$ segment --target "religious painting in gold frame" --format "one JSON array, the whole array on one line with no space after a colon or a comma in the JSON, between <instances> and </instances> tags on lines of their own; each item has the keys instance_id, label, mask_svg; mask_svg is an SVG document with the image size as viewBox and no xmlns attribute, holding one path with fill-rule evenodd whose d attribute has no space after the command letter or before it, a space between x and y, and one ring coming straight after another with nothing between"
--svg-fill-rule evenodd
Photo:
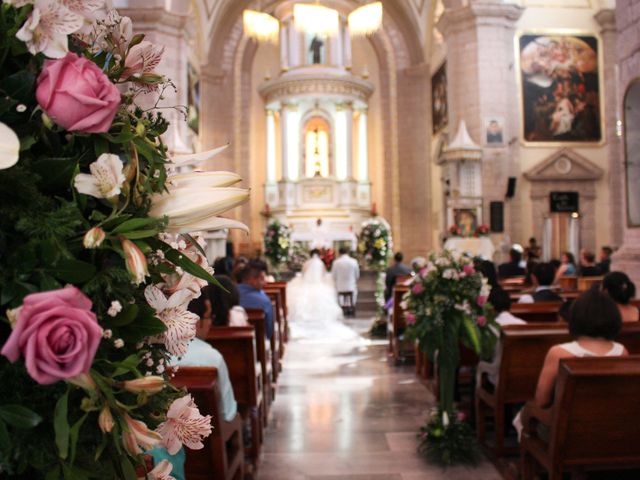
<instances>
[{"instance_id":1,"label":"religious painting in gold frame","mask_svg":"<svg viewBox=\"0 0 640 480\"><path fill-rule=\"evenodd\" d=\"M438 69L432 77L431 81L432 97L432 131L435 134L444 129L448 123L447 83L446 70L446 62L444 62Z\"/></svg>"},{"instance_id":2,"label":"religious painting in gold frame","mask_svg":"<svg viewBox=\"0 0 640 480\"><path fill-rule=\"evenodd\" d=\"M604 138L602 79L600 38L595 34L565 30L549 31L521 32L516 37L516 57L521 117L521 137L524 144L530 146L555 146L562 144L589 146L603 144Z\"/></svg>"}]
</instances>

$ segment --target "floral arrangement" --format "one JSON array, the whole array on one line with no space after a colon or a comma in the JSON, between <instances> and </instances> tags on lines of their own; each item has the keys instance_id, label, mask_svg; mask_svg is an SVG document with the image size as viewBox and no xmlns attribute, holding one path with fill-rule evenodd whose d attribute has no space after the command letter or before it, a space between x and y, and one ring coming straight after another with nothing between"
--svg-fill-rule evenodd
<instances>
[{"instance_id":1,"label":"floral arrangement","mask_svg":"<svg viewBox=\"0 0 640 480\"><path fill-rule=\"evenodd\" d=\"M308 249L304 248L300 243L294 243L291 249L291 253L289 258L288 265L289 270L293 272L300 272L304 264L309 258L309 254Z\"/></svg>"},{"instance_id":2,"label":"floral arrangement","mask_svg":"<svg viewBox=\"0 0 640 480\"><path fill-rule=\"evenodd\" d=\"M265 255L273 267L277 269L282 265L289 261L291 249L291 236L290 229L287 225L280 223L277 219L268 224L264 237L264 251Z\"/></svg>"},{"instance_id":3,"label":"floral arrangement","mask_svg":"<svg viewBox=\"0 0 640 480\"><path fill-rule=\"evenodd\" d=\"M428 422L422 426L418 435L418 451L431 462L445 465L466 464L476 464L479 457L479 449L474 440L474 435L471 425L467 422L463 413L454 411L454 415L450 418L447 412L437 408L432 411Z\"/></svg>"},{"instance_id":4,"label":"floral arrangement","mask_svg":"<svg viewBox=\"0 0 640 480\"><path fill-rule=\"evenodd\" d=\"M0 469L3 478L136 479L139 473L150 479L172 480L170 463L162 461L151 470L142 453L160 445L173 455L182 447L202 448L202 441L211 431L211 419L200 414L190 395L169 385L166 368L173 357L183 355L195 333L197 318L186 307L213 278L201 245L188 232L244 226L216 216L248 199L248 190L230 187L241 179L228 172L173 173L173 168L193 166L212 157L217 151L171 158L161 138L169 126L161 114L137 106L142 95L159 95L172 84L154 71L164 50L132 32L131 20L106 7L105 0L5 0L0 7L0 319Z\"/></svg>"},{"instance_id":5,"label":"floral arrangement","mask_svg":"<svg viewBox=\"0 0 640 480\"><path fill-rule=\"evenodd\" d=\"M493 353L496 340L495 334L497 330L491 305L487 303L490 287L480 273L475 271L472 260L466 256L456 257L446 249L442 254L431 254L427 263L412 280L409 291L404 299L406 310L407 336L418 340L420 347L433 362L437 358L440 397L439 402L440 419L431 419L426 431L432 431L435 424L442 427L442 436L427 435L424 439L427 444L424 451L443 453L439 458L429 455L429 459L448 464L458 458L466 458L469 442L458 425L453 399L456 371L459 364L460 342L483 358L489 359ZM441 441L446 441L446 449L442 449Z\"/></svg>"},{"instance_id":6,"label":"floral arrangement","mask_svg":"<svg viewBox=\"0 0 640 480\"><path fill-rule=\"evenodd\" d=\"M389 259L392 253L393 246L390 227L386 220L379 217L375 217L366 221L362 225L359 237L358 250L364 259L365 263L371 268L375 270L381 271L387 268Z\"/></svg>"},{"instance_id":7,"label":"floral arrangement","mask_svg":"<svg viewBox=\"0 0 640 480\"><path fill-rule=\"evenodd\" d=\"M448 230L450 236L455 237L472 237L476 238L484 236L488 236L490 232L489 226L485 224L480 224L475 230L472 235L464 235L462 230L460 226L456 225L452 225Z\"/></svg>"}]
</instances>

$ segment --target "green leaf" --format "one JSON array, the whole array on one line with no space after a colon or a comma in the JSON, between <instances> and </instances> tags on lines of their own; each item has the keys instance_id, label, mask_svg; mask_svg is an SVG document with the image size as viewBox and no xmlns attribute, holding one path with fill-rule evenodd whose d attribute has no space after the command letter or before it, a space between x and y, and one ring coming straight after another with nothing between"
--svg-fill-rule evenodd
<instances>
[{"instance_id":1,"label":"green leaf","mask_svg":"<svg viewBox=\"0 0 640 480\"><path fill-rule=\"evenodd\" d=\"M11 448L11 444L9 434L5 422L0 420L0 451L4 452L8 452Z\"/></svg>"},{"instance_id":2,"label":"green leaf","mask_svg":"<svg viewBox=\"0 0 640 480\"><path fill-rule=\"evenodd\" d=\"M43 187L47 190L57 190L67 188L70 184L76 170L78 163L78 158L64 158L42 157L33 163L33 170L40 175Z\"/></svg>"},{"instance_id":3,"label":"green leaf","mask_svg":"<svg viewBox=\"0 0 640 480\"><path fill-rule=\"evenodd\" d=\"M158 152L148 144L141 138L137 138L133 141L139 154L146 158L148 161L153 162Z\"/></svg>"},{"instance_id":4,"label":"green leaf","mask_svg":"<svg viewBox=\"0 0 640 480\"><path fill-rule=\"evenodd\" d=\"M136 370L136 368L140 362L140 357L136 354L132 354L124 360L120 362L114 362L113 365L117 367L115 371L111 377L116 377L132 371Z\"/></svg>"},{"instance_id":5,"label":"green leaf","mask_svg":"<svg viewBox=\"0 0 640 480\"><path fill-rule=\"evenodd\" d=\"M109 153L109 141L101 135L95 136L93 138L94 149L94 153L96 158L105 153Z\"/></svg>"},{"instance_id":6,"label":"green leaf","mask_svg":"<svg viewBox=\"0 0 640 480\"><path fill-rule=\"evenodd\" d=\"M206 258L207 258L207 254L206 253L202 247L191 235L187 233L188 234L181 234L193 245L194 245L197 250Z\"/></svg>"},{"instance_id":7,"label":"green leaf","mask_svg":"<svg viewBox=\"0 0 640 480\"><path fill-rule=\"evenodd\" d=\"M60 398L56 404L54 412L54 422L55 440L59 453L60 458L64 460L68 457L69 438L70 428L68 421L68 398L69 390Z\"/></svg>"},{"instance_id":8,"label":"green leaf","mask_svg":"<svg viewBox=\"0 0 640 480\"><path fill-rule=\"evenodd\" d=\"M112 230L113 234L128 232L139 229L146 226L150 225L154 225L154 226L158 223L158 219L154 218L134 218L132 219L126 220L118 225L117 227Z\"/></svg>"},{"instance_id":9,"label":"green leaf","mask_svg":"<svg viewBox=\"0 0 640 480\"><path fill-rule=\"evenodd\" d=\"M4 405L0 406L0 418L10 425L11 425L17 428L25 429L29 429L33 428L42 422L42 417L26 407L19 405L9 404L11 405Z\"/></svg>"},{"instance_id":10,"label":"green leaf","mask_svg":"<svg viewBox=\"0 0 640 480\"><path fill-rule=\"evenodd\" d=\"M29 150L33 145L37 143L37 140L34 135L28 135L21 138L20 139L20 152L23 152Z\"/></svg>"},{"instance_id":11,"label":"green leaf","mask_svg":"<svg viewBox=\"0 0 640 480\"><path fill-rule=\"evenodd\" d=\"M65 480L85 480L89 478L89 472L83 470L77 467L69 465L63 464L63 475Z\"/></svg>"},{"instance_id":12,"label":"green leaf","mask_svg":"<svg viewBox=\"0 0 640 480\"><path fill-rule=\"evenodd\" d=\"M123 233L122 235L127 238L131 240L143 239L144 238L155 237L158 233L157 228L152 230L140 230L129 232Z\"/></svg>"},{"instance_id":13,"label":"green leaf","mask_svg":"<svg viewBox=\"0 0 640 480\"><path fill-rule=\"evenodd\" d=\"M70 460L73 465L75 458L77 445L79 434L80 429L82 426L88 415L86 412L70 429L70 447L71 453Z\"/></svg>"},{"instance_id":14,"label":"green leaf","mask_svg":"<svg viewBox=\"0 0 640 480\"><path fill-rule=\"evenodd\" d=\"M96 269L94 265L83 261L68 259L62 259L57 262L55 267L51 269L50 273L57 278L64 281L75 284L85 282L92 278L96 274Z\"/></svg>"},{"instance_id":15,"label":"green leaf","mask_svg":"<svg viewBox=\"0 0 640 480\"><path fill-rule=\"evenodd\" d=\"M137 316L139 312L138 305L134 304L129 304L124 307L122 312L120 312L117 316L113 318L105 319L104 322L107 326L111 328L116 327L120 327L125 326L131 323Z\"/></svg>"},{"instance_id":16,"label":"green leaf","mask_svg":"<svg viewBox=\"0 0 640 480\"><path fill-rule=\"evenodd\" d=\"M137 475L133 466L131 462L128 457L129 456L124 455L121 459L121 466L122 472L124 476L124 480L137 480Z\"/></svg>"},{"instance_id":17,"label":"green leaf","mask_svg":"<svg viewBox=\"0 0 640 480\"><path fill-rule=\"evenodd\" d=\"M144 40L145 36L144 34L136 34L129 43L129 49L130 49L134 46L140 43Z\"/></svg>"},{"instance_id":18,"label":"green leaf","mask_svg":"<svg viewBox=\"0 0 640 480\"><path fill-rule=\"evenodd\" d=\"M61 476L60 466L56 466L46 474L45 480L59 480Z\"/></svg>"},{"instance_id":19,"label":"green leaf","mask_svg":"<svg viewBox=\"0 0 640 480\"><path fill-rule=\"evenodd\" d=\"M24 69L4 78L1 86L7 95L25 104L29 104L33 102L33 95L35 87L35 75L28 70Z\"/></svg>"},{"instance_id":20,"label":"green leaf","mask_svg":"<svg viewBox=\"0 0 640 480\"><path fill-rule=\"evenodd\" d=\"M469 317L465 316L462 323L466 336L470 343L471 348L474 350L476 354L480 355L482 350L481 345L480 338L477 326L473 320Z\"/></svg>"}]
</instances>

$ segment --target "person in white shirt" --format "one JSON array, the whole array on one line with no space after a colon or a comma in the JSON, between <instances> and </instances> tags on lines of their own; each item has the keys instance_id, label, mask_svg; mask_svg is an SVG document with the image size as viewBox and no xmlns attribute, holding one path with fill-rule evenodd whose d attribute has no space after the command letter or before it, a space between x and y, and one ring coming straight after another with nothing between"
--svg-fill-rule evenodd
<instances>
[{"instance_id":1,"label":"person in white shirt","mask_svg":"<svg viewBox=\"0 0 640 480\"><path fill-rule=\"evenodd\" d=\"M511 301L509 293L499 287L494 287L491 293L491 301L497 315L495 321L502 327L508 325L526 324L525 321L511 314L509 310L511 305ZM498 339L497 341L492 362L487 362L481 361L478 367L482 366L482 371L488 373L488 381L494 385L497 385L500 366L502 344ZM500 332L495 327L491 326L492 331L500 338ZM477 379L478 383L481 380Z\"/></svg>"},{"instance_id":2,"label":"person in white shirt","mask_svg":"<svg viewBox=\"0 0 640 480\"><path fill-rule=\"evenodd\" d=\"M170 362L171 366L215 367L218 371L218 388L221 396L220 400L223 411L224 421L232 421L237 413L237 405L229 375L228 368L222 354L204 340L212 324L212 303L204 294L189 304L189 310L200 316L196 329L196 336L190 343L186 354L182 357L173 357Z\"/></svg>"},{"instance_id":3,"label":"person in white shirt","mask_svg":"<svg viewBox=\"0 0 640 480\"><path fill-rule=\"evenodd\" d=\"M359 266L356 260L349 255L347 247L341 247L339 250L340 255L333 263L331 273L334 280L335 286L338 293L343 292L353 292L353 303L356 304L357 300L357 284L360 274Z\"/></svg>"}]
</instances>

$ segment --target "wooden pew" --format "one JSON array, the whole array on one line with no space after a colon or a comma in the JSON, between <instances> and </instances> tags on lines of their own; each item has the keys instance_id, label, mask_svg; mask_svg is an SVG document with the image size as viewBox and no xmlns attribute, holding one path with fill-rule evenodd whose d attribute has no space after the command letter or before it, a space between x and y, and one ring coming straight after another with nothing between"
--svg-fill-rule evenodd
<instances>
[{"instance_id":1,"label":"wooden pew","mask_svg":"<svg viewBox=\"0 0 640 480\"><path fill-rule=\"evenodd\" d=\"M223 408L220 402L220 393L217 386L218 372L215 367L189 367L181 366L178 370L171 372L175 375L171 380L172 385L178 388L185 388L192 395L202 415L211 415L213 428L210 436L203 440L204 448L200 450L186 449L185 475L188 480L242 480L244 476L244 453L242 435L242 420L238 413L233 420L228 422L224 419Z\"/></svg>"},{"instance_id":2,"label":"wooden pew","mask_svg":"<svg viewBox=\"0 0 640 480\"><path fill-rule=\"evenodd\" d=\"M593 276L589 277L577 277L577 291L583 292L588 290L595 284L601 284L604 276Z\"/></svg>"},{"instance_id":3,"label":"wooden pew","mask_svg":"<svg viewBox=\"0 0 640 480\"><path fill-rule=\"evenodd\" d=\"M252 446L249 454L253 462L257 462L263 440L264 396L263 391L262 368L257 356L255 327L251 326L245 327L212 327L207 336L207 342L219 351L224 358L228 368L236 399L242 416L250 419L252 435Z\"/></svg>"},{"instance_id":4,"label":"wooden pew","mask_svg":"<svg viewBox=\"0 0 640 480\"><path fill-rule=\"evenodd\" d=\"M275 384L272 383L272 363L271 359L272 355L270 341L266 338L265 329L266 331L265 322L266 320L264 311L261 309L246 309L249 323L254 326L256 335L256 349L257 357L261 365L265 406L264 411L264 425L267 426L268 412L271 404L275 397Z\"/></svg>"},{"instance_id":5,"label":"wooden pew","mask_svg":"<svg viewBox=\"0 0 640 480\"><path fill-rule=\"evenodd\" d=\"M572 341L566 323L557 323L535 323L524 325L511 325L503 327L501 334L502 347L498 383L492 389L484 377L482 367L478 368L481 381L476 387L475 401L476 405L476 427L479 443L485 446L497 457L518 452L513 448L504 448L504 423L511 419L505 419L505 406L519 404L533 398L539 376L546 354L551 346ZM624 323L617 341L624 345L631 354L640 354L640 322ZM495 446L491 447L486 441L486 414L494 418L496 438Z\"/></svg>"},{"instance_id":6,"label":"wooden pew","mask_svg":"<svg viewBox=\"0 0 640 480\"><path fill-rule=\"evenodd\" d=\"M393 297L394 301L393 310L388 323L388 329L389 350L395 362L397 363L405 359L409 359L413 360L415 356L415 351L413 343L401 337L406 327L404 316L405 313L401 306L402 300L405 293L409 291L409 286L405 285L395 285L393 292Z\"/></svg>"},{"instance_id":7,"label":"wooden pew","mask_svg":"<svg viewBox=\"0 0 640 480\"><path fill-rule=\"evenodd\" d=\"M517 454L518 448L505 448L504 435L505 422L510 420L505 419L505 406L522 404L533 397L539 376L547 351L554 345L571 341L567 328L541 327L540 324L532 326L527 325L517 326L507 326L502 329L500 340L502 346L498 382L493 388L483 375L483 369L478 366L478 374L481 380L476 386L475 398L476 420L476 427L479 443L489 449L495 457L501 457L508 453ZM489 445L486 440L486 416L494 418L495 434L495 446Z\"/></svg>"},{"instance_id":8,"label":"wooden pew","mask_svg":"<svg viewBox=\"0 0 640 480\"><path fill-rule=\"evenodd\" d=\"M578 277L574 275L566 275L559 278L558 282L562 290L566 290L571 291L577 290L578 286Z\"/></svg>"},{"instance_id":9,"label":"wooden pew","mask_svg":"<svg viewBox=\"0 0 640 480\"><path fill-rule=\"evenodd\" d=\"M533 480L535 464L541 465L548 473L549 480L562 480L564 471L583 470L640 468L640 430L637 419L640 394L640 356L627 357L610 357L561 359L555 401L550 409L539 409L531 402L526 405L523 414L524 429L521 442L521 460L524 480ZM537 422L546 426L550 433L548 440L543 441L538 435Z\"/></svg>"},{"instance_id":10,"label":"wooden pew","mask_svg":"<svg viewBox=\"0 0 640 480\"><path fill-rule=\"evenodd\" d=\"M523 303L525 304L515 303L511 305L510 312L515 316L527 322L554 322L558 321L558 313L562 304L561 302L537 302L535 303Z\"/></svg>"},{"instance_id":11,"label":"wooden pew","mask_svg":"<svg viewBox=\"0 0 640 480\"><path fill-rule=\"evenodd\" d=\"M282 305L283 331L283 339L285 343L288 342L288 318L287 295L286 293L287 289L287 282L272 282L267 284L267 288L276 288L280 290L282 301Z\"/></svg>"},{"instance_id":12,"label":"wooden pew","mask_svg":"<svg viewBox=\"0 0 640 480\"><path fill-rule=\"evenodd\" d=\"M284 311L282 305L282 295L279 288L276 289L265 287L265 292L270 298L272 300L274 316L274 331L277 330L278 332L277 344L278 360L282 359L284 355L285 344L284 339L285 324L284 317ZM281 371L281 362L279 362L279 371Z\"/></svg>"}]
</instances>

